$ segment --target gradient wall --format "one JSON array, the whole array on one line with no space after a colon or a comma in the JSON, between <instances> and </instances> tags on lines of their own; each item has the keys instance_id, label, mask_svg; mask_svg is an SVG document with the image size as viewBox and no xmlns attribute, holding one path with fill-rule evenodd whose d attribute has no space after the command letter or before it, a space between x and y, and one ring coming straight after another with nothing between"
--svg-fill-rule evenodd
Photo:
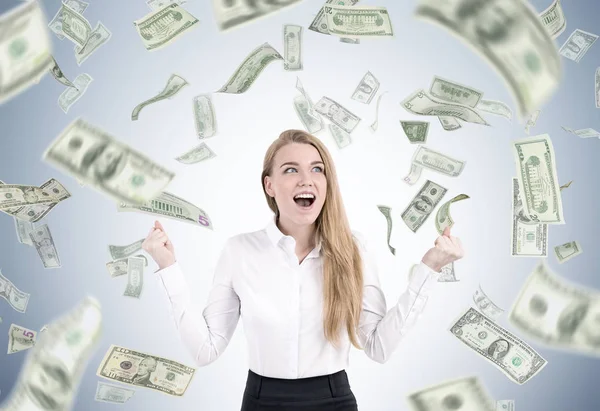
<instances>
[{"instance_id":1,"label":"gradient wall","mask_svg":"<svg viewBox=\"0 0 600 411\"><path fill-rule=\"evenodd\" d=\"M323 94L337 100L362 118L349 146L340 150L326 129L317 134L334 156L350 226L366 235L376 253L382 285L390 309L406 286L408 269L421 258L437 236L432 218L415 235L401 221L400 214L427 178L449 189L444 201L464 192L472 198L452 206L453 234L461 238L467 255L454 265L461 282L440 284L429 299L426 311L387 364L377 364L353 348L348 375L361 410L386 411L409 410L404 397L427 386L463 376L478 375L495 399L514 399L518 411L596 411L600 405L600 359L548 348L522 336L549 361L543 372L521 387L509 380L499 370L469 350L448 331L451 322L472 303L472 294L479 284L498 305L508 310L538 259L510 257L511 179L516 173L510 140L526 137L522 123L483 113L491 127L466 124L458 131L445 133L437 119L409 114L399 102L418 88L428 89L434 74L485 91L484 98L505 101L516 112L515 100L491 66L445 30L413 17L416 2L364 1L365 5L386 5L394 25L395 37L353 45L306 30L323 1L308 0L229 33L218 32L210 1L190 0L183 6L201 22L166 48L152 52L145 50L132 22L150 12L144 1L93 0L84 14L94 27L99 19L112 31L112 38L78 68L70 41L51 36L56 60L71 81L82 71L94 77L87 92L65 115L56 102L64 87L47 74L42 81L0 107L0 179L8 183L38 185L53 176L61 181L73 195L54 209L44 221L50 225L63 267L45 271L34 249L18 243L12 217L0 214L0 269L19 289L32 294L25 314L14 312L5 301L0 301L0 341L5 341L11 322L37 330L90 294L101 301L104 319L103 336L89 362L74 403L74 410L104 410L112 406L94 401L97 381L96 368L111 343L192 364L169 315L167 298L152 272L158 267L152 262L146 272L144 288L140 300L123 297L126 277L110 278L105 268L109 244L124 245L146 236L155 219L149 215L117 212L114 201L40 160L45 149L70 122L80 116L150 156L177 174L167 190L203 208L213 220L215 231L161 218L201 310L208 296L215 264L224 241L234 234L262 229L271 217L259 183L264 152L284 129L303 127L292 106L297 75L315 103ZM549 133L554 146L560 183L574 182L562 194L566 225L549 227L549 266L564 278L600 290L600 259L595 252L599 228L598 219L600 140L580 139L560 127L600 129L599 112L594 103L594 73L600 62L600 44L594 44L579 64L563 58L563 78L558 90L544 106L531 135ZM218 157L193 165L183 165L173 159L199 143L193 123L192 97L219 89L251 50L267 41L283 54L283 24L303 25L304 71L287 73L279 61L268 66L247 93L239 95L213 94L219 133L206 141ZM240 407L248 366L243 326L239 326L230 344L218 362L199 369L183 399L140 388L122 410L236 410ZM467 162L461 177L451 178L427 170L413 187L402 182L416 146L409 144L398 120L425 120L431 122L427 146ZM564 1L567 29L557 40L559 47L575 28L599 34L600 4L593 0ZM368 130L375 116L375 99L367 106L349 98L367 69L381 81L382 96L377 133ZM161 91L172 72L181 75L190 83L174 98L143 108L138 121L130 121L132 108ZM27 352L0 355L0 401L5 399L13 388ZM583 254L559 266L552 247L573 240L581 242ZM385 220L375 205L391 205L394 222L392 244L398 250L395 258L387 249ZM60 0L43 0L48 22L60 6ZM533 7L542 12L551 0L532 0ZM0 13L16 6L17 0L2 0ZM498 323L519 335L503 316Z\"/></svg>"}]
</instances>

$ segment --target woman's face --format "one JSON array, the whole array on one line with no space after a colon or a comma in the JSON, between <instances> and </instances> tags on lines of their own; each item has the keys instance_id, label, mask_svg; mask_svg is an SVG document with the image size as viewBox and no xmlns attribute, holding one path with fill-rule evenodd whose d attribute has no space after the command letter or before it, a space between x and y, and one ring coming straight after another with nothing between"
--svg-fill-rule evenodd
<instances>
[{"instance_id":1,"label":"woman's face","mask_svg":"<svg viewBox=\"0 0 600 411\"><path fill-rule=\"evenodd\" d=\"M319 215L325 201L327 183L324 171L324 164L316 148L309 144L297 143L291 143L283 147L276 153L273 168L270 176L265 176L265 189L268 195L274 197L281 215L299 225L313 223ZM310 191L315 195L315 199L310 209L305 210L294 201L294 195L304 191Z\"/></svg>"}]
</instances>

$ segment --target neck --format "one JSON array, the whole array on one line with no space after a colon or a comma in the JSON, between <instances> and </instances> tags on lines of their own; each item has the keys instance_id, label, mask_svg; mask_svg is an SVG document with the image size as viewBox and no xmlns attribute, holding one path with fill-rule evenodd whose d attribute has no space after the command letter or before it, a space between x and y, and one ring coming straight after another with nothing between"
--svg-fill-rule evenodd
<instances>
[{"instance_id":1,"label":"neck","mask_svg":"<svg viewBox=\"0 0 600 411\"><path fill-rule=\"evenodd\" d=\"M314 248L316 244L315 238L315 233L316 231L314 223L305 225L298 225L280 216L276 223L278 227L283 234L292 236L296 242L296 249L303 251Z\"/></svg>"}]
</instances>

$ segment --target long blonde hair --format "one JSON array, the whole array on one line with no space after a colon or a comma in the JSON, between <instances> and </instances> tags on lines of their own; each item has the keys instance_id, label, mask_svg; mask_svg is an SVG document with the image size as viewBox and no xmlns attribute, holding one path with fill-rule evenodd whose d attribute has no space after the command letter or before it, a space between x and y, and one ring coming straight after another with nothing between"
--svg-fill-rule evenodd
<instances>
[{"instance_id":1,"label":"long blonde hair","mask_svg":"<svg viewBox=\"0 0 600 411\"><path fill-rule=\"evenodd\" d=\"M321 238L323 257L323 291L324 295L323 316L325 338L335 346L339 341L341 325L345 324L350 341L356 348L361 349L356 336L356 332L362 307L363 279L362 259L357 245L354 240L345 211L339 189L335 167L327 148L319 139L303 130L290 129L283 132L270 146L265 155L261 177L261 182L268 206L279 218L280 214L274 197L269 196L265 189L265 177L270 176L273 169L275 155L280 148L291 143L311 144L318 151L324 164L324 174L327 180L326 197L323 207L315 222L317 239Z\"/></svg>"}]
</instances>

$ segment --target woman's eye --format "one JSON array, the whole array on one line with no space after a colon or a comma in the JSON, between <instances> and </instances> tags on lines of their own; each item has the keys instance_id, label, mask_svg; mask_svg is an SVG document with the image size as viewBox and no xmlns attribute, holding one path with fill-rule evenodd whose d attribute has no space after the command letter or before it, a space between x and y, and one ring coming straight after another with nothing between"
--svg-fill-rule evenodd
<instances>
[{"instance_id":1,"label":"woman's eye","mask_svg":"<svg viewBox=\"0 0 600 411\"><path fill-rule=\"evenodd\" d=\"M287 168L285 171L287 174L287 171L292 169L295 170L296 170L295 168L291 167ZM323 171L322 167L318 166L314 166L316 167L313 167L314 170L314 168L318 168L322 171L321 172Z\"/></svg>"}]
</instances>

